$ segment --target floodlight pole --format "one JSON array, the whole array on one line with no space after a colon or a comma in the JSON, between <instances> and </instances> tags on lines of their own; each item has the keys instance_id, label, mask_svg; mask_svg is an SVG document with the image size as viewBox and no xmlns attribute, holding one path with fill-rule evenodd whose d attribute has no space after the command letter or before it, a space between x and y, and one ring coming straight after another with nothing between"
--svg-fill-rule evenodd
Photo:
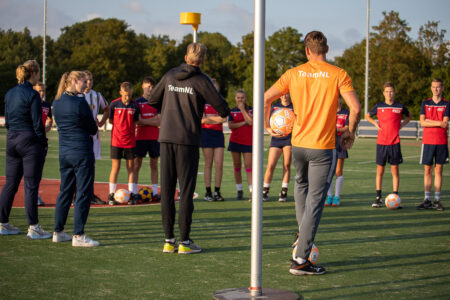
<instances>
[{"instance_id":1,"label":"floodlight pole","mask_svg":"<svg viewBox=\"0 0 450 300\"><path fill-rule=\"evenodd\" d=\"M42 72L42 81L45 86L46 82L46 32L47 14L47 0L44 0L44 11L43 30L43 53Z\"/></svg>"},{"instance_id":2,"label":"floodlight pole","mask_svg":"<svg viewBox=\"0 0 450 300\"><path fill-rule=\"evenodd\" d=\"M264 104L265 54L265 0L255 0L254 4L255 8L254 24L254 49L253 86L253 136L252 167L252 184L253 188L252 195L252 215L251 238L251 271L250 296L260 296L262 293L262 287L261 283L262 275L262 201L263 175L263 159L264 137Z\"/></svg>"},{"instance_id":3,"label":"floodlight pole","mask_svg":"<svg viewBox=\"0 0 450 300\"><path fill-rule=\"evenodd\" d=\"M368 113L369 93L369 44L370 37L369 39L370 21L369 23L370 17L370 0L367 0L367 14L366 41L366 50L365 71L365 104L364 111L366 115Z\"/></svg>"},{"instance_id":4,"label":"floodlight pole","mask_svg":"<svg viewBox=\"0 0 450 300\"><path fill-rule=\"evenodd\" d=\"M185 25L192 25L193 29L193 42L196 43L197 41L197 33L198 27L201 22L201 14L199 13L187 12L183 12L181 13L180 14L180 24Z\"/></svg>"}]
</instances>

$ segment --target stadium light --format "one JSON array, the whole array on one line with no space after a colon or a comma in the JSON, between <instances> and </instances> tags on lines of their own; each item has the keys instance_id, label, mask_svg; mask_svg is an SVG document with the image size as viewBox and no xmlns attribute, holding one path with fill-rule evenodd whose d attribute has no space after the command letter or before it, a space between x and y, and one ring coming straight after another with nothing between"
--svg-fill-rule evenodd
<instances>
[{"instance_id":1,"label":"stadium light","mask_svg":"<svg viewBox=\"0 0 450 300\"><path fill-rule=\"evenodd\" d=\"M370 17L370 0L367 0L367 8L366 17L367 21L366 36L366 51L365 72L365 106L364 117L368 112L369 92L369 43L370 25L370 21L369 23Z\"/></svg>"},{"instance_id":2,"label":"stadium light","mask_svg":"<svg viewBox=\"0 0 450 300\"><path fill-rule=\"evenodd\" d=\"M217 291L214 294L214 298L220 300L243 299L281 299L285 300L298 299L298 295L291 292L266 288L262 289L262 203L264 138L264 109L265 47L265 0L254 0L255 9L254 24L254 57L253 80L254 84L253 89L253 129L252 178L253 185L252 198L252 208L251 249L251 279L249 288L234 288Z\"/></svg>"},{"instance_id":3,"label":"stadium light","mask_svg":"<svg viewBox=\"0 0 450 300\"><path fill-rule=\"evenodd\" d=\"M184 12L180 13L180 24L185 25L192 25L194 33L193 38L193 42L196 43L197 41L197 33L198 27L201 22L201 14L199 13L187 12Z\"/></svg>"},{"instance_id":4,"label":"stadium light","mask_svg":"<svg viewBox=\"0 0 450 300\"><path fill-rule=\"evenodd\" d=\"M44 10L43 29L43 53L42 72L42 81L45 86L46 82L46 35L47 11L47 0L44 0Z\"/></svg>"}]
</instances>

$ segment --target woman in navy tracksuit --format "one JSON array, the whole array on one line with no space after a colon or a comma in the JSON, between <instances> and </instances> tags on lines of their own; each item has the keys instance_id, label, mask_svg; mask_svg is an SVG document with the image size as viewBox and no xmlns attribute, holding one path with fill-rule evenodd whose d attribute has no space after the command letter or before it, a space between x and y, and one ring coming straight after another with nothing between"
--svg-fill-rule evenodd
<instances>
[{"instance_id":1,"label":"woman in navy tracksuit","mask_svg":"<svg viewBox=\"0 0 450 300\"><path fill-rule=\"evenodd\" d=\"M84 233L84 228L89 212L91 200L93 196L93 189L95 169L95 160L93 150L93 142L91 136L95 134L98 129L90 108L83 96L86 85L86 77L84 72L78 71L73 71L63 75L59 84L58 91L53 104L53 115L58 128L59 138L59 154L61 183L55 211L55 225L53 237L53 242L62 242L72 240L72 246L79 247L90 247L99 246L98 242L87 237ZM64 228L75 190L76 190L76 199L74 205L74 233L73 238L64 232Z\"/></svg>"},{"instance_id":2,"label":"woman in navy tracksuit","mask_svg":"<svg viewBox=\"0 0 450 300\"><path fill-rule=\"evenodd\" d=\"M41 99L38 92L34 90L33 85L40 79L40 69L38 63L34 60L30 60L17 67L16 74L19 84L8 91L5 97L5 117L7 132L6 167L6 182L0 197L0 235L17 234L21 231L8 223L12 204L22 178L24 176L25 208L29 226L27 237L31 239L51 238L51 234L43 230L38 224L38 210L37 203L39 186L42 175L44 160L47 147L47 141L44 127L42 121L42 108Z\"/></svg>"}]
</instances>

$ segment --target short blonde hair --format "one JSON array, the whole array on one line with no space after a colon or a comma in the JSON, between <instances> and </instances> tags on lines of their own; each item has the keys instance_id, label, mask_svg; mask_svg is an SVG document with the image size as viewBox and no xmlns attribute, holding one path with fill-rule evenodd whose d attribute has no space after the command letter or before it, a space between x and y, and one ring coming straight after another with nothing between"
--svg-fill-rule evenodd
<instances>
[{"instance_id":1,"label":"short blonde hair","mask_svg":"<svg viewBox=\"0 0 450 300\"><path fill-rule=\"evenodd\" d=\"M17 67L16 72L16 77L18 81L19 85L20 84L30 79L33 73L37 73L41 71L39 65L36 60L28 60L22 64Z\"/></svg>"},{"instance_id":2,"label":"short blonde hair","mask_svg":"<svg viewBox=\"0 0 450 300\"><path fill-rule=\"evenodd\" d=\"M207 48L204 44L198 43L192 43L188 45L186 55L186 59L187 63L193 65L198 66L202 63L205 58L207 50Z\"/></svg>"},{"instance_id":3,"label":"short blonde hair","mask_svg":"<svg viewBox=\"0 0 450 300\"><path fill-rule=\"evenodd\" d=\"M121 82L120 89L124 91L131 92L133 91L133 85L129 82L123 82L122 84Z\"/></svg>"}]
</instances>

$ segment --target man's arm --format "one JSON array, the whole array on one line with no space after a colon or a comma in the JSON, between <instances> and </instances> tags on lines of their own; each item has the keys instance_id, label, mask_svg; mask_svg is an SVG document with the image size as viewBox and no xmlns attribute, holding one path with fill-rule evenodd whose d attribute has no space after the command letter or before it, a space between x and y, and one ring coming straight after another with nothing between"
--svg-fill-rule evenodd
<instances>
[{"instance_id":1,"label":"man's arm","mask_svg":"<svg viewBox=\"0 0 450 300\"><path fill-rule=\"evenodd\" d=\"M271 129L270 124L270 118L271 106L273 102L277 99L282 96L282 94L274 85L268 89L264 94L264 128L273 136L277 137L281 137L282 136L277 134Z\"/></svg>"},{"instance_id":2,"label":"man's arm","mask_svg":"<svg viewBox=\"0 0 450 300\"><path fill-rule=\"evenodd\" d=\"M164 95L165 87L166 75L164 75L162 79L159 82L151 91L149 96L148 103L159 111L160 111L162 107L162 103Z\"/></svg>"},{"instance_id":3,"label":"man's arm","mask_svg":"<svg viewBox=\"0 0 450 300\"><path fill-rule=\"evenodd\" d=\"M448 117L444 117L444 120L442 121L426 119L425 115L423 114L421 114L420 117L420 123L421 127L442 127L443 123L444 123L445 118L447 118L447 124L448 122ZM443 128L447 128L445 127L443 127Z\"/></svg>"},{"instance_id":4,"label":"man's arm","mask_svg":"<svg viewBox=\"0 0 450 300\"><path fill-rule=\"evenodd\" d=\"M105 107L104 110L102 117L98 124L98 127L103 127L103 126L106 122L109 116L109 105Z\"/></svg>"},{"instance_id":5,"label":"man's arm","mask_svg":"<svg viewBox=\"0 0 450 300\"><path fill-rule=\"evenodd\" d=\"M151 118L147 118L145 119L140 116L139 115L139 120L136 124L140 126L148 126L159 127L160 125L161 120L161 116L162 115L158 114L157 115Z\"/></svg>"},{"instance_id":6,"label":"man's arm","mask_svg":"<svg viewBox=\"0 0 450 300\"><path fill-rule=\"evenodd\" d=\"M360 103L358 99L355 90L350 92L342 93L342 97L349 108L350 112L349 116L349 120L348 131L344 132L341 136L341 147L345 150L349 149L352 147L355 137L356 128L360 121L361 116L361 112Z\"/></svg>"}]
</instances>

